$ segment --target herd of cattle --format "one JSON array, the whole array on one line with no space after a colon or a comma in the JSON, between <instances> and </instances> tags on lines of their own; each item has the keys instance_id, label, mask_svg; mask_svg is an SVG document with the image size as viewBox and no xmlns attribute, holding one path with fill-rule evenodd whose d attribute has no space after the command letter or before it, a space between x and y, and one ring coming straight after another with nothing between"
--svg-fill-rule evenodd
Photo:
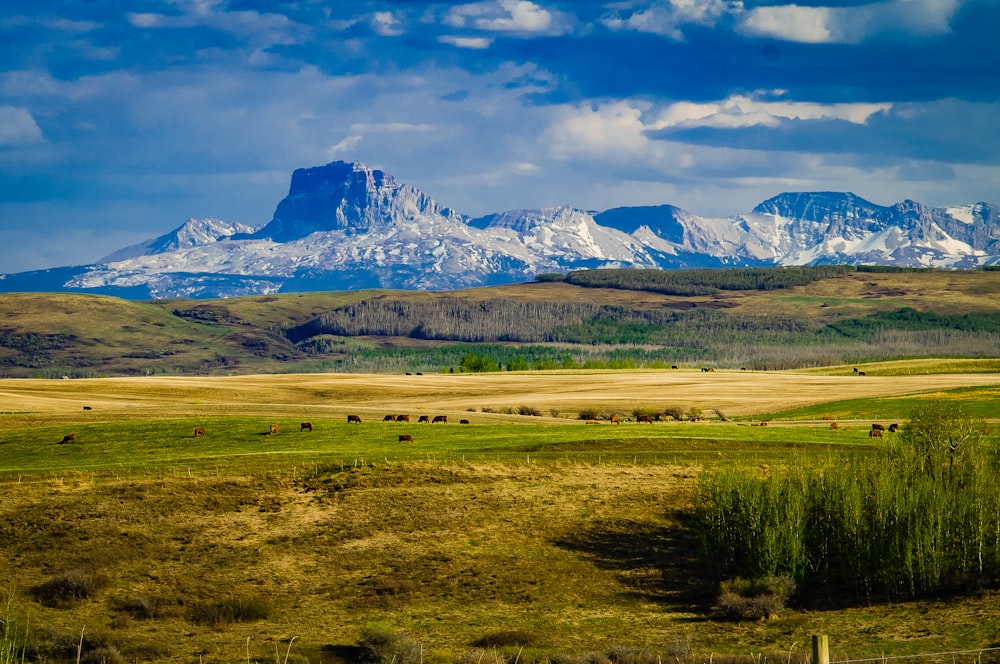
<instances>
[{"instance_id":1,"label":"herd of cattle","mask_svg":"<svg viewBox=\"0 0 1000 664\"><path fill-rule=\"evenodd\" d=\"M887 427L879 423L873 423L868 433L868 438L882 438L884 433L898 433L900 424L895 423L891 424ZM448 415L437 415L432 417L427 415L419 415L417 423L448 423ZM382 422L410 422L410 416L406 414L388 414L383 417ZM59 444L76 442L77 438L75 432L63 436ZM636 416L636 422L653 424L652 416L641 414ZM314 425L310 422L301 422L299 432L307 431L312 433ZM361 424L362 420L360 416L355 414L347 414L347 422ZM413 434L400 434L398 438L399 442L414 442ZM193 437L201 437L206 435L205 427L194 427ZM268 434L277 434L281 431L278 424L270 424ZM837 421L831 421L830 429L839 429L844 428ZM616 415L611 417L611 424L621 424L622 420ZM459 424L470 424L469 419L461 419ZM586 424L599 424L598 420L588 420ZM766 426L768 419L760 422L757 426ZM833 420L832 416L824 416L822 420ZM92 410L87 405L84 410Z\"/></svg>"}]
</instances>

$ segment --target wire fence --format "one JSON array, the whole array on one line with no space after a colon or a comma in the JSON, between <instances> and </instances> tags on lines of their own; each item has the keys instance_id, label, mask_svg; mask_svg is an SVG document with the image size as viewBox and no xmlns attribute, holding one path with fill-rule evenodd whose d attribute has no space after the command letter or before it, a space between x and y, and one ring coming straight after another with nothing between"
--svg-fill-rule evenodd
<instances>
[{"instance_id":1,"label":"wire fence","mask_svg":"<svg viewBox=\"0 0 1000 664\"><path fill-rule=\"evenodd\" d=\"M944 663L959 662L993 662L1000 661L1000 647L984 647L984 648L955 651L949 651L933 653L924 653L905 655L884 656L868 658L830 660L829 664L855 664L885 662L896 662L904 660L920 660L923 664L927 659ZM984 659L984 655L991 655L985 659Z\"/></svg>"}]
</instances>

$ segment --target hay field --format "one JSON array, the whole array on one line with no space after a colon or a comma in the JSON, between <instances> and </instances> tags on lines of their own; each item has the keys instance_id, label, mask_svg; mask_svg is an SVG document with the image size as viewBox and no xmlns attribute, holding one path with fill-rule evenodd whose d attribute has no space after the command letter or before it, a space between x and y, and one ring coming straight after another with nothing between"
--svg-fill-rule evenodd
<instances>
[{"instance_id":1,"label":"hay field","mask_svg":"<svg viewBox=\"0 0 1000 664\"><path fill-rule=\"evenodd\" d=\"M1 428L13 428L43 421L54 423L80 421L84 405L93 409L85 414L90 420L139 419L167 416L294 414L335 417L351 411L372 417L385 413L434 411L455 414L468 411L530 405L548 415L554 411L568 416L586 407L632 409L641 407L696 406L706 410L719 409L729 417L746 417L836 400L895 396L974 386L1000 386L1000 374L933 374L902 376L855 376L849 367L842 376L787 372L699 371L583 371L522 373L413 375L349 374L260 375L227 377L159 377L52 380L20 379L0 380Z\"/></svg>"}]
</instances>

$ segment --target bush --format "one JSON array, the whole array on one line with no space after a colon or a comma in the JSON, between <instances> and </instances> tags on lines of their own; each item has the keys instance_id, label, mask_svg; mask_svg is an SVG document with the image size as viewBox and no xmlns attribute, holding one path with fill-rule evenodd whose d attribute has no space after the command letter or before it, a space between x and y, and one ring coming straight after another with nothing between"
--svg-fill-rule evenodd
<instances>
[{"instance_id":1,"label":"bush","mask_svg":"<svg viewBox=\"0 0 1000 664\"><path fill-rule=\"evenodd\" d=\"M379 624L367 626L363 629L359 643L363 653L364 661L376 664L420 664L422 651L420 644L404 632Z\"/></svg>"},{"instance_id":2,"label":"bush","mask_svg":"<svg viewBox=\"0 0 1000 664\"><path fill-rule=\"evenodd\" d=\"M585 420L597 420L601 416L601 412L599 409L592 407L586 407L588 408L581 409L578 414L578 419Z\"/></svg>"},{"instance_id":3,"label":"bush","mask_svg":"<svg viewBox=\"0 0 1000 664\"><path fill-rule=\"evenodd\" d=\"M92 597L103 586L103 580L96 576L79 569L65 572L31 589L32 595L43 605L54 608L67 608L82 600Z\"/></svg>"},{"instance_id":4,"label":"bush","mask_svg":"<svg viewBox=\"0 0 1000 664\"><path fill-rule=\"evenodd\" d=\"M115 608L120 612L138 620L154 619L161 616L162 612L162 601L157 598L143 595L136 595L119 603Z\"/></svg>"},{"instance_id":5,"label":"bush","mask_svg":"<svg viewBox=\"0 0 1000 664\"><path fill-rule=\"evenodd\" d=\"M516 410L516 414L524 416L541 416L541 410L535 407L526 405L520 405Z\"/></svg>"},{"instance_id":6,"label":"bush","mask_svg":"<svg viewBox=\"0 0 1000 664\"><path fill-rule=\"evenodd\" d=\"M198 604L190 611L189 618L194 624L216 626L237 622L249 622L266 619L270 616L272 608L267 598L234 596L215 602Z\"/></svg>"},{"instance_id":7,"label":"bush","mask_svg":"<svg viewBox=\"0 0 1000 664\"><path fill-rule=\"evenodd\" d=\"M676 421L680 421L684 419L684 409L680 407L676 406L670 406L663 409L663 416L671 418Z\"/></svg>"},{"instance_id":8,"label":"bush","mask_svg":"<svg viewBox=\"0 0 1000 664\"><path fill-rule=\"evenodd\" d=\"M532 645L535 641L534 635L524 630L518 629L511 629L492 632L478 639L471 644L478 648L497 648L513 646L527 646Z\"/></svg>"},{"instance_id":9,"label":"bush","mask_svg":"<svg viewBox=\"0 0 1000 664\"><path fill-rule=\"evenodd\" d=\"M771 576L752 580L740 578L725 581L720 584L720 594L714 610L727 618L737 620L756 620L773 618L785 609L788 600L794 592L796 583L788 576Z\"/></svg>"}]
</instances>

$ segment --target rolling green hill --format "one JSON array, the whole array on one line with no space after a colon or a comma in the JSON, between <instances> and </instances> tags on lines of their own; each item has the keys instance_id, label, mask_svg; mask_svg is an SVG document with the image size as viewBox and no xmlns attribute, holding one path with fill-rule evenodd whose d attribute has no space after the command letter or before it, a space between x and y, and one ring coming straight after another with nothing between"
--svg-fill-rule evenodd
<instances>
[{"instance_id":1,"label":"rolling green hill","mask_svg":"<svg viewBox=\"0 0 1000 664\"><path fill-rule=\"evenodd\" d=\"M173 300L138 302L93 295L16 293L0 295L0 376L19 377L351 371L383 372L512 369L668 367L678 365L758 369L787 369L922 357L996 357L1000 351L1000 271L865 271L842 267L660 272L653 270L604 270L547 276L540 282L448 292L371 291L280 294L209 301Z\"/></svg>"}]
</instances>

